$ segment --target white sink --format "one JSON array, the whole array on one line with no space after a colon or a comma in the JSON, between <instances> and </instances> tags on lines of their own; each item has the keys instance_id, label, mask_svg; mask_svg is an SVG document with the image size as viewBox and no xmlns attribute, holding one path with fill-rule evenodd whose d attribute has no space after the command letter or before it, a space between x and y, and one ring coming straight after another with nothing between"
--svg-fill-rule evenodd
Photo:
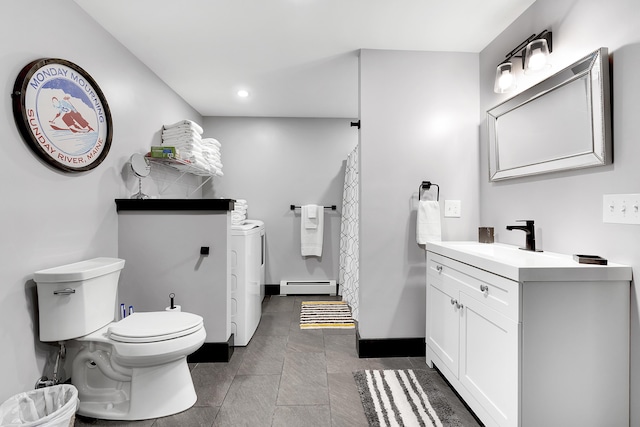
<instances>
[{"instance_id":1,"label":"white sink","mask_svg":"<svg viewBox=\"0 0 640 427\"><path fill-rule=\"evenodd\" d=\"M536 252L524 250L516 246L496 243L491 244L472 242L445 242L458 250L471 252L480 256L486 256L510 264L519 264L535 265L540 263L559 262L563 262L566 256L542 251Z\"/></svg>"},{"instance_id":2,"label":"white sink","mask_svg":"<svg viewBox=\"0 0 640 427\"><path fill-rule=\"evenodd\" d=\"M427 250L444 256L458 260L488 271L492 271L505 277L518 281L550 280L552 275L555 280L603 280L607 279L624 280L631 280L629 267L610 263L606 266L581 264L574 260L572 256L550 252L535 252L523 250L516 246L497 243L491 244L468 241L455 241L451 242L429 242L425 245Z\"/></svg>"}]
</instances>

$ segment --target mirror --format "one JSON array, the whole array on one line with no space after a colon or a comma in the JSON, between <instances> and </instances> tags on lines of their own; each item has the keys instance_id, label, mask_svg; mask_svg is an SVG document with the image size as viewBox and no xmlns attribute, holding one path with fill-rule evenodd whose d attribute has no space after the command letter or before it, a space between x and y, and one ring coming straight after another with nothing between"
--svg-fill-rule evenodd
<instances>
[{"instance_id":1,"label":"mirror","mask_svg":"<svg viewBox=\"0 0 640 427\"><path fill-rule=\"evenodd\" d=\"M134 153L130 158L130 162L131 168L134 174L138 179L138 193L131 196L131 199L147 199L150 198L141 191L141 185L142 179L150 174L150 169L151 169L149 161L144 155L138 153Z\"/></svg>"},{"instance_id":2,"label":"mirror","mask_svg":"<svg viewBox=\"0 0 640 427\"><path fill-rule=\"evenodd\" d=\"M487 111L487 123L489 135L489 181L495 181L555 171L605 165L612 162L611 135L611 119L608 54L606 48L601 48L541 82Z\"/></svg>"},{"instance_id":3,"label":"mirror","mask_svg":"<svg viewBox=\"0 0 640 427\"><path fill-rule=\"evenodd\" d=\"M134 153L130 158L131 168L135 175L140 178L148 176L150 173L150 164L148 160L144 155L138 153Z\"/></svg>"}]
</instances>

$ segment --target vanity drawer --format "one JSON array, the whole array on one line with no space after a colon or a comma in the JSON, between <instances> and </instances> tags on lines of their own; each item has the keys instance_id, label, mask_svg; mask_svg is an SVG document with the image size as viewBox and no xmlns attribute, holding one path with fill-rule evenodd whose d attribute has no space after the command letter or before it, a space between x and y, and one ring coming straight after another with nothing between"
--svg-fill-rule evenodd
<instances>
[{"instance_id":1,"label":"vanity drawer","mask_svg":"<svg viewBox=\"0 0 640 427\"><path fill-rule=\"evenodd\" d=\"M519 322L519 303L520 287L519 283L474 267L434 253L429 253L427 260L427 274L438 278L445 284L453 285L461 292L473 298L511 319Z\"/></svg>"}]
</instances>

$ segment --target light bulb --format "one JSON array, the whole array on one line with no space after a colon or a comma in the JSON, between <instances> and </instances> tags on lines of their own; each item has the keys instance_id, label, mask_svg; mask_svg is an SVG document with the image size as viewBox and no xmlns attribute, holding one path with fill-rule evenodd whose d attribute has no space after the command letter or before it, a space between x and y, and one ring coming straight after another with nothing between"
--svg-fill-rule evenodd
<instances>
[{"instance_id":1,"label":"light bulb","mask_svg":"<svg viewBox=\"0 0 640 427\"><path fill-rule=\"evenodd\" d=\"M504 93L509 91L515 88L515 78L512 72L512 62L506 62L499 65L496 70L496 75L494 89L494 93Z\"/></svg>"},{"instance_id":2,"label":"light bulb","mask_svg":"<svg viewBox=\"0 0 640 427\"><path fill-rule=\"evenodd\" d=\"M505 90L509 88L512 85L513 81L513 76L509 71L505 70L503 70L499 78L498 84L500 88L500 89Z\"/></svg>"},{"instance_id":3,"label":"light bulb","mask_svg":"<svg viewBox=\"0 0 640 427\"><path fill-rule=\"evenodd\" d=\"M525 74L533 73L546 68L549 51L548 45L546 39L537 39L528 44L525 50Z\"/></svg>"},{"instance_id":4,"label":"light bulb","mask_svg":"<svg viewBox=\"0 0 640 427\"><path fill-rule=\"evenodd\" d=\"M537 48L532 50L531 56L529 59L529 70L536 71L541 69L545 66L546 62L546 56L542 53L541 49Z\"/></svg>"}]
</instances>

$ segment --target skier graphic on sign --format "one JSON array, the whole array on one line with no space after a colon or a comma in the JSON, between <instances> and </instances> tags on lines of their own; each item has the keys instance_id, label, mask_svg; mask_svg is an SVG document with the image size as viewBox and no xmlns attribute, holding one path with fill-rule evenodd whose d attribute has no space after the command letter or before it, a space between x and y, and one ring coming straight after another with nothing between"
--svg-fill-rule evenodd
<instances>
[{"instance_id":1,"label":"skier graphic on sign","mask_svg":"<svg viewBox=\"0 0 640 427\"><path fill-rule=\"evenodd\" d=\"M66 94L61 101L56 97L52 97L52 104L58 111L54 118L48 121L53 130L69 130L75 133L81 132L82 133L93 131L92 127L89 124L69 101L70 97ZM63 128L55 124L56 120L61 117L67 127Z\"/></svg>"}]
</instances>

